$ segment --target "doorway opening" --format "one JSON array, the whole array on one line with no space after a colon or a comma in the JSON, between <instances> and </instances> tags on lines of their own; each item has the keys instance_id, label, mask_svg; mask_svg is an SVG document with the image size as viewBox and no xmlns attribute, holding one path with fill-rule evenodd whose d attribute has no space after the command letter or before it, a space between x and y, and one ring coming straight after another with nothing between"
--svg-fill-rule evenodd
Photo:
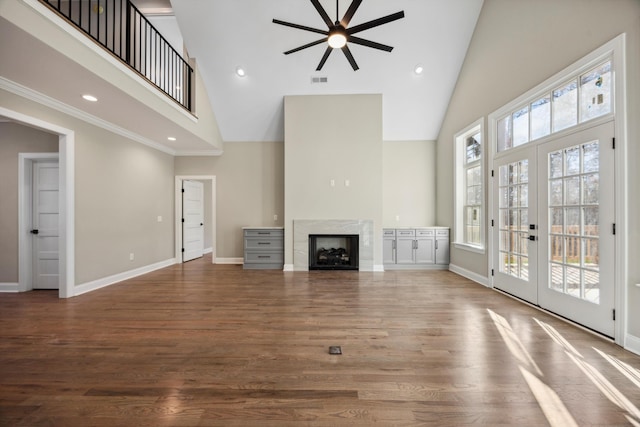
<instances>
[{"instance_id":1,"label":"doorway opening","mask_svg":"<svg viewBox=\"0 0 640 427\"><path fill-rule=\"evenodd\" d=\"M190 181L202 181L210 185L211 190L205 196L205 200L210 197L210 203L204 203L204 218L210 217L210 221L203 221L205 231L209 230L208 234L205 238L210 237L211 250L212 256L212 263L216 262L216 222L216 176L212 175L181 175L175 177L175 257L176 263L181 263L186 261L183 250L184 247L183 242L184 237L182 220L184 208L182 188L185 182ZM209 251L205 248L204 253Z\"/></svg>"}]
</instances>

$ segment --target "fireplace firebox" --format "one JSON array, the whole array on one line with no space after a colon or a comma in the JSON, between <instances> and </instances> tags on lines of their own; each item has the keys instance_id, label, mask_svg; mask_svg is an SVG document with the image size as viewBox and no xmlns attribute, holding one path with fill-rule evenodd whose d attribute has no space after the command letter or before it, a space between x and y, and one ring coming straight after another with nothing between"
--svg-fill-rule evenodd
<instances>
[{"instance_id":1,"label":"fireplace firebox","mask_svg":"<svg viewBox=\"0 0 640 427\"><path fill-rule=\"evenodd\" d=\"M359 256L358 252L359 244L359 235L345 234L309 234L309 270L359 270L358 262Z\"/></svg>"}]
</instances>

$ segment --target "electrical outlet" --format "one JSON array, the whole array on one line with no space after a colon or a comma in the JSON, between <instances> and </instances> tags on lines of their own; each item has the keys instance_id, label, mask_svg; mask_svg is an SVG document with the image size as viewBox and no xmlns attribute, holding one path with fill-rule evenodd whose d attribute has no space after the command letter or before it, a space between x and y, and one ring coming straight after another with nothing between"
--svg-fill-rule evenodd
<instances>
[{"instance_id":1,"label":"electrical outlet","mask_svg":"<svg viewBox=\"0 0 640 427\"><path fill-rule=\"evenodd\" d=\"M349 187L350 185L350 180L346 179L345 182L345 187Z\"/></svg>"},{"instance_id":2,"label":"electrical outlet","mask_svg":"<svg viewBox=\"0 0 640 427\"><path fill-rule=\"evenodd\" d=\"M276 214L274 214L273 219L275 221L279 220L278 219L278 215Z\"/></svg>"},{"instance_id":3,"label":"electrical outlet","mask_svg":"<svg viewBox=\"0 0 640 427\"><path fill-rule=\"evenodd\" d=\"M335 187L335 180L333 179L331 179L330 182L331 187Z\"/></svg>"},{"instance_id":4,"label":"electrical outlet","mask_svg":"<svg viewBox=\"0 0 640 427\"><path fill-rule=\"evenodd\" d=\"M162 222L163 219L162 216L158 216L157 218L157 222Z\"/></svg>"},{"instance_id":5,"label":"electrical outlet","mask_svg":"<svg viewBox=\"0 0 640 427\"><path fill-rule=\"evenodd\" d=\"M133 261L134 259L134 253L130 253L129 256L130 261Z\"/></svg>"},{"instance_id":6,"label":"electrical outlet","mask_svg":"<svg viewBox=\"0 0 640 427\"><path fill-rule=\"evenodd\" d=\"M397 214L395 218L398 223L400 220L400 216L398 215Z\"/></svg>"}]
</instances>

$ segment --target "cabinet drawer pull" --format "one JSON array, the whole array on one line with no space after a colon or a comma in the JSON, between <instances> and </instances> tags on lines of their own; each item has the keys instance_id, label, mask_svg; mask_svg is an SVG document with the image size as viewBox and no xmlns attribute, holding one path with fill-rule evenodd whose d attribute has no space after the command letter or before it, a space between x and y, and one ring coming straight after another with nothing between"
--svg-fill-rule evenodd
<instances>
[{"instance_id":1,"label":"cabinet drawer pull","mask_svg":"<svg viewBox=\"0 0 640 427\"><path fill-rule=\"evenodd\" d=\"M268 232L259 232L256 234L263 235L269 235L272 233Z\"/></svg>"},{"instance_id":2,"label":"cabinet drawer pull","mask_svg":"<svg viewBox=\"0 0 640 427\"><path fill-rule=\"evenodd\" d=\"M269 245L272 243L270 242L259 242L256 244L261 245Z\"/></svg>"},{"instance_id":3,"label":"cabinet drawer pull","mask_svg":"<svg viewBox=\"0 0 640 427\"><path fill-rule=\"evenodd\" d=\"M271 256L265 255L259 255L258 258L271 258Z\"/></svg>"}]
</instances>

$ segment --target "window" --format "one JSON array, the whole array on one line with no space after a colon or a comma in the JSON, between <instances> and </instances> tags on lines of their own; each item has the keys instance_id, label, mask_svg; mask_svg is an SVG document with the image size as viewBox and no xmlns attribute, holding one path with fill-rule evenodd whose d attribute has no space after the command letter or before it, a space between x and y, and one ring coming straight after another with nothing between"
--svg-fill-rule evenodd
<instances>
[{"instance_id":1,"label":"window","mask_svg":"<svg viewBox=\"0 0 640 427\"><path fill-rule=\"evenodd\" d=\"M455 244L467 249L484 251L484 191L482 119L455 136L456 158L455 162L456 184L456 211Z\"/></svg>"},{"instance_id":2,"label":"window","mask_svg":"<svg viewBox=\"0 0 640 427\"><path fill-rule=\"evenodd\" d=\"M497 121L497 151L501 152L527 143L578 125L592 119L606 115L612 112L612 63L610 59L583 73L576 73L566 82L531 99L526 104L511 110Z\"/></svg>"}]
</instances>

